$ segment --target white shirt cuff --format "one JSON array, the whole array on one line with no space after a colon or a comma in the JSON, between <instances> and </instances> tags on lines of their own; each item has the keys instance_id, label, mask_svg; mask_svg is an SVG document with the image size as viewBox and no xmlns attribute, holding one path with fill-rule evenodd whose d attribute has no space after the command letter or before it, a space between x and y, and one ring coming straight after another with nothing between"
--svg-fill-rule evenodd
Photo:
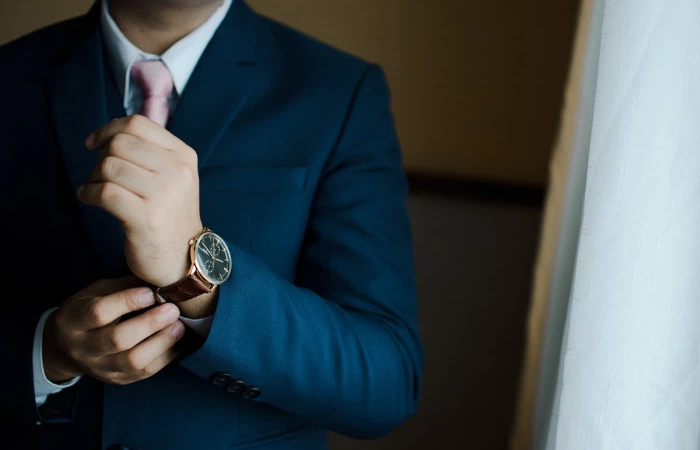
<instances>
[{"instance_id":1,"label":"white shirt cuff","mask_svg":"<svg viewBox=\"0 0 700 450\"><path fill-rule=\"evenodd\" d=\"M40 318L35 331L33 350L33 374L35 399L37 408L45 403L48 396L59 392L63 389L72 386L78 382L81 376L79 376L63 384L56 384L48 380L45 373L43 363L43 333L46 321L50 314L59 308L53 308L43 313Z\"/></svg>"},{"instance_id":2,"label":"white shirt cuff","mask_svg":"<svg viewBox=\"0 0 700 450\"><path fill-rule=\"evenodd\" d=\"M205 338L207 337L211 329L213 321L213 315L203 318L199 319L195 319L187 318L181 315L180 319L183 323L195 332L198 336Z\"/></svg>"}]
</instances>

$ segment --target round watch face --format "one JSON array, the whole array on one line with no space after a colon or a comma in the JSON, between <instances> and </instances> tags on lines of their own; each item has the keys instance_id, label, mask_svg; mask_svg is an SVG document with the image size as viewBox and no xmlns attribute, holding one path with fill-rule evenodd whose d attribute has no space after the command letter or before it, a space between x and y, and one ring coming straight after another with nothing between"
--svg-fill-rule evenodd
<instances>
[{"instance_id":1,"label":"round watch face","mask_svg":"<svg viewBox=\"0 0 700 450\"><path fill-rule=\"evenodd\" d=\"M229 250L223 239L213 232L205 232L197 240L195 244L195 264L197 268L206 280L212 283L219 284L223 283L230 276L231 270L231 259Z\"/></svg>"}]
</instances>

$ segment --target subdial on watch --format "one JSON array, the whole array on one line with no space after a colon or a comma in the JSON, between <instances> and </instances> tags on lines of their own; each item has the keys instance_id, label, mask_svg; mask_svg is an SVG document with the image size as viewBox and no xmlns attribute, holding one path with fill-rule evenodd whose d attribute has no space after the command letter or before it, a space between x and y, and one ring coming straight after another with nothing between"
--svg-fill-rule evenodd
<instances>
[{"instance_id":1,"label":"subdial on watch","mask_svg":"<svg viewBox=\"0 0 700 450\"><path fill-rule=\"evenodd\" d=\"M223 250L221 246L221 243L216 241L212 241L210 247L210 251L213 257L216 258L220 256L223 252Z\"/></svg>"}]
</instances>

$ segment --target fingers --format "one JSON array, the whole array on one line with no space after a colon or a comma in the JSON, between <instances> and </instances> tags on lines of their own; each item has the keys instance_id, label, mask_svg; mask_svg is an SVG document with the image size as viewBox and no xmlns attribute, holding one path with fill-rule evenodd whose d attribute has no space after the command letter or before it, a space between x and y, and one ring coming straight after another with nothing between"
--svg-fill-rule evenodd
<instances>
[{"instance_id":1,"label":"fingers","mask_svg":"<svg viewBox=\"0 0 700 450\"><path fill-rule=\"evenodd\" d=\"M127 313L140 310L155 304L155 298L152 289L143 287L139 288L133 288L80 302L76 302L78 310L75 314L71 314L75 321L71 326L78 331L86 331L101 328L107 326Z\"/></svg>"},{"instance_id":2,"label":"fingers","mask_svg":"<svg viewBox=\"0 0 700 450\"><path fill-rule=\"evenodd\" d=\"M79 292L76 296L78 298L90 298L107 295L132 288L139 287L147 287L147 283L133 275L114 279L103 279L96 282Z\"/></svg>"},{"instance_id":3,"label":"fingers","mask_svg":"<svg viewBox=\"0 0 700 450\"><path fill-rule=\"evenodd\" d=\"M141 372L142 379L147 378L156 374L174 360L178 353L177 346L173 346L167 350L160 356L144 368Z\"/></svg>"},{"instance_id":4,"label":"fingers","mask_svg":"<svg viewBox=\"0 0 700 450\"><path fill-rule=\"evenodd\" d=\"M94 345L93 351L98 354L108 355L126 351L131 349L149 337L177 321L180 315L179 309L175 305L167 303L151 309L136 317L92 331L93 335L89 341Z\"/></svg>"},{"instance_id":5,"label":"fingers","mask_svg":"<svg viewBox=\"0 0 700 450\"><path fill-rule=\"evenodd\" d=\"M135 218L138 220L140 212L143 208L144 200L136 194L130 191L116 183L109 181L104 182L90 183L84 185L79 188L77 192L79 200L86 204L99 207L111 214L122 222L133 222Z\"/></svg>"},{"instance_id":6,"label":"fingers","mask_svg":"<svg viewBox=\"0 0 700 450\"><path fill-rule=\"evenodd\" d=\"M113 120L94 131L86 140L85 145L91 150L102 149L112 137L119 133L125 133L140 138L157 146L170 150L175 150L182 147L185 144L164 128L147 118L140 115L133 115Z\"/></svg>"},{"instance_id":7,"label":"fingers","mask_svg":"<svg viewBox=\"0 0 700 450\"><path fill-rule=\"evenodd\" d=\"M105 376L98 376L97 378L106 383L123 385L146 379L156 374L169 364L177 357L178 351L177 346L172 346L156 359L141 370L133 372L121 373L110 372Z\"/></svg>"},{"instance_id":8,"label":"fingers","mask_svg":"<svg viewBox=\"0 0 700 450\"><path fill-rule=\"evenodd\" d=\"M170 349L184 336L185 328L184 324L179 320L156 333L129 350L105 357L105 368L114 372L121 373L126 375L139 373L149 376L156 372L145 374L143 372L165 353Z\"/></svg>"},{"instance_id":9,"label":"fingers","mask_svg":"<svg viewBox=\"0 0 700 450\"><path fill-rule=\"evenodd\" d=\"M111 182L142 198L147 196L153 190L154 180L154 174L151 172L127 160L114 156L106 155L100 161L90 177L90 182L93 184L98 183Z\"/></svg>"},{"instance_id":10,"label":"fingers","mask_svg":"<svg viewBox=\"0 0 700 450\"><path fill-rule=\"evenodd\" d=\"M130 162L150 171L158 171L163 168L168 151L158 146L132 135L120 132L115 134L102 148L104 157L113 156Z\"/></svg>"}]
</instances>

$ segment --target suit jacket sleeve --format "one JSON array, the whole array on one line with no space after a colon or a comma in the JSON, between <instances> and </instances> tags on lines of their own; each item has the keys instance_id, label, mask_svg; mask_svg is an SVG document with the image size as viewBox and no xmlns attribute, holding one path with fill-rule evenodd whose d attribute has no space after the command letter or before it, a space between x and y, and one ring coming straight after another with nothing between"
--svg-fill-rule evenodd
<instances>
[{"instance_id":1,"label":"suit jacket sleeve","mask_svg":"<svg viewBox=\"0 0 700 450\"><path fill-rule=\"evenodd\" d=\"M0 385L2 389L0 393L0 415L22 422L31 423L39 422L48 423L66 423L72 420L77 400L77 388L69 387L58 393L48 396L47 400L41 405L37 407L33 368L34 336L37 325L45 309L37 304L20 308L14 308L10 310L7 322L0 329L0 355L7 370L0 371ZM19 295L13 295L8 298L23 298Z\"/></svg>"},{"instance_id":2,"label":"suit jacket sleeve","mask_svg":"<svg viewBox=\"0 0 700 450\"><path fill-rule=\"evenodd\" d=\"M201 348L180 362L190 370L206 379L221 370L260 388L262 394L252 401L264 402L309 421L317 426L357 438L372 438L385 434L414 413L419 398L423 356L418 330L411 233L406 207L407 186L389 104L389 92L381 69L371 65L359 82L339 140L327 163L315 197L294 285L278 276L261 261L236 247L231 248L233 263L232 278L222 285L211 331Z\"/></svg>"}]
</instances>

